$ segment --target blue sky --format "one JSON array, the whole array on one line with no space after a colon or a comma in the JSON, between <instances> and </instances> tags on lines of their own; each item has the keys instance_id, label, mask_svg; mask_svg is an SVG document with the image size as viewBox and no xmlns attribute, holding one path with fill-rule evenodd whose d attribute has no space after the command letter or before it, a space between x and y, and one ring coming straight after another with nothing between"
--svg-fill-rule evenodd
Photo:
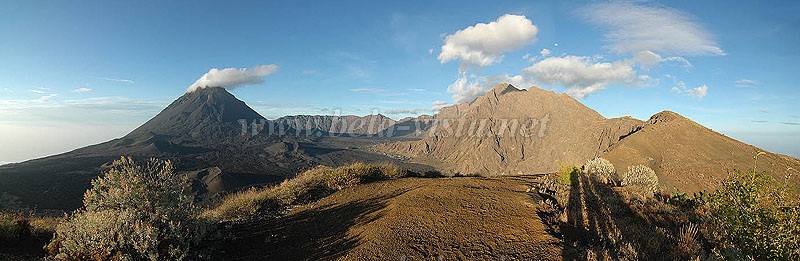
<instances>
[{"instance_id":1,"label":"blue sky","mask_svg":"<svg viewBox=\"0 0 800 261\"><path fill-rule=\"evenodd\" d=\"M147 1L51 1L44 4L30 1L3 1L0 5L0 139L0 162L14 162L53 154L119 137L146 121L179 96L206 73L237 78L242 85L228 89L267 118L296 114L369 114L376 111L394 118L433 113L437 107L467 100L500 82L509 81L522 88L532 85L570 94L607 117L632 116L643 120L661 110L673 110L718 132L774 152L800 157L800 65L800 4L793 1L662 1L627 2L495 1L476 2L454 1L266 1L254 2Z\"/></svg>"}]
</instances>

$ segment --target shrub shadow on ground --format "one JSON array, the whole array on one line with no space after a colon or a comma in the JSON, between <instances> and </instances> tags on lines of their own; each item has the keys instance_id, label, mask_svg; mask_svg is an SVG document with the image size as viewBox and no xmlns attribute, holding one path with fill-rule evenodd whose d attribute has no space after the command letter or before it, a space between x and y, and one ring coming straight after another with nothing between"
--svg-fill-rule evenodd
<instances>
[{"instance_id":1,"label":"shrub shadow on ground","mask_svg":"<svg viewBox=\"0 0 800 261\"><path fill-rule=\"evenodd\" d=\"M333 206L303 207L284 216L276 218L269 217L247 221L236 224L228 224L231 233L223 243L224 247L214 259L239 260L327 260L339 257L360 244L360 238L348 234L349 228L374 221L382 216L381 210L386 206L385 201L408 191L401 191L390 195L351 202L341 205Z\"/></svg>"},{"instance_id":2,"label":"shrub shadow on ground","mask_svg":"<svg viewBox=\"0 0 800 261\"><path fill-rule=\"evenodd\" d=\"M609 258L613 260L674 260L683 258L676 248L674 241L669 234L668 228L675 226L672 218L665 217L660 213L656 213L642 206L643 202L633 199L608 185L597 181L582 173L575 172L570 175L571 183L568 202L558 221L558 231L563 239L563 249L562 254L565 260L586 259L591 260Z\"/></svg>"}]
</instances>

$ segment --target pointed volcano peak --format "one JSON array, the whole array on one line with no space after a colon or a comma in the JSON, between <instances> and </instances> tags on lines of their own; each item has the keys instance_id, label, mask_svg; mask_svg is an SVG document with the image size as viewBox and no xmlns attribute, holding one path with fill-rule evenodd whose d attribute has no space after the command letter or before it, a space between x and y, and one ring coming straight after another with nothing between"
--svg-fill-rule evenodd
<instances>
[{"instance_id":1,"label":"pointed volcano peak","mask_svg":"<svg viewBox=\"0 0 800 261\"><path fill-rule=\"evenodd\" d=\"M141 126L131 132L128 136L151 133L160 135L177 136L189 135L196 136L202 130L218 129L223 125L235 127L241 119L251 121L265 118L231 94L225 88L217 87L207 87L188 92L174 101L157 115Z\"/></svg>"}]
</instances>

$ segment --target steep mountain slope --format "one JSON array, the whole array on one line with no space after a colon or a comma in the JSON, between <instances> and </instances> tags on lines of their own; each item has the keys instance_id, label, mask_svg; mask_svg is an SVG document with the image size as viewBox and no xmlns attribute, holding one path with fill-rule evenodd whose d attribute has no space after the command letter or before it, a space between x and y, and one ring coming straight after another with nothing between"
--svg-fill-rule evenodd
<instances>
[{"instance_id":1,"label":"steep mountain slope","mask_svg":"<svg viewBox=\"0 0 800 261\"><path fill-rule=\"evenodd\" d=\"M320 132L324 134L344 134L373 135L395 124L397 121L380 114L375 115L359 116L350 115L342 116L318 115L306 115L286 116L273 120L277 123L286 125L293 129L312 132Z\"/></svg>"},{"instance_id":2,"label":"steep mountain slope","mask_svg":"<svg viewBox=\"0 0 800 261\"><path fill-rule=\"evenodd\" d=\"M267 120L224 89L211 87L199 89L183 95L150 120L124 137L54 156L19 163L0 166L0 209L22 206L40 209L72 210L80 206L83 193L90 185L91 180L99 175L110 162L124 155L143 159L154 157L173 160L177 169L195 180L194 188L200 199L211 200L221 192L258 184L274 183L294 175L300 170L321 164L335 165L357 161L392 161L391 158L359 149L359 147L373 145L374 140L358 141L332 138L328 139L292 134L299 133L287 126L279 126ZM254 133L252 123L263 124L265 130Z\"/></svg>"},{"instance_id":3,"label":"steep mountain slope","mask_svg":"<svg viewBox=\"0 0 800 261\"><path fill-rule=\"evenodd\" d=\"M642 129L623 139L602 156L613 163L618 172L624 172L630 165L644 164L656 171L662 189L671 192L677 188L684 192L711 191L716 189L719 182L735 170L745 171L754 167L759 171L769 171L771 175L779 180L783 180L788 168L800 169L800 161L795 158L768 152L725 136L671 111L664 111L654 115L644 124ZM794 175L790 184L800 184L800 175ZM760 152L764 152L756 161L754 157Z\"/></svg>"},{"instance_id":4,"label":"steep mountain slope","mask_svg":"<svg viewBox=\"0 0 800 261\"><path fill-rule=\"evenodd\" d=\"M599 155L621 138L639 129L643 122L632 118L607 119L565 94L558 94L533 87L527 91L518 89L508 84L502 84L468 104L460 104L444 108L434 116L436 123L422 140L396 143L378 146L380 150L412 157L419 161L434 165L452 173L514 174L551 172L557 169L557 160L569 163L580 163Z\"/></svg>"},{"instance_id":5,"label":"steep mountain slope","mask_svg":"<svg viewBox=\"0 0 800 261\"><path fill-rule=\"evenodd\" d=\"M187 93L174 101L157 115L125 136L132 137L150 133L171 136L181 136L195 138L201 137L205 138L231 135L231 130L237 134L241 132L241 124L238 120L245 120L249 122L266 119L223 88L200 88L193 92Z\"/></svg>"},{"instance_id":6,"label":"steep mountain slope","mask_svg":"<svg viewBox=\"0 0 800 261\"><path fill-rule=\"evenodd\" d=\"M392 143L376 146L378 150L411 157L413 161L422 162L453 173L509 174L554 172L558 161L580 165L589 159L600 156L609 159L619 172L625 172L628 166L644 164L654 169L659 177L662 190L670 192L676 189L686 192L716 189L720 181L734 171L753 168L754 156L759 153L756 170L768 171L777 179L783 181L788 168L800 169L800 160L787 156L770 153L722 135L673 112L666 111L654 115L646 122L628 117L608 119L564 94L557 94L533 87L524 92L506 84L502 84L468 104L461 104L444 108L434 116L435 122L423 140ZM794 175L789 183L796 187L800 182L800 175ZM509 123L515 120L522 124L516 127Z\"/></svg>"}]
</instances>

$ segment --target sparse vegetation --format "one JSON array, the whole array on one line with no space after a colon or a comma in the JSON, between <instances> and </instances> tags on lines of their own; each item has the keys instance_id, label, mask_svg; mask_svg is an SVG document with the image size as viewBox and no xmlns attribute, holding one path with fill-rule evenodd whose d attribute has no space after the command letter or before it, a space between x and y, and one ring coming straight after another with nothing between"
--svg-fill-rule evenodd
<instances>
[{"instance_id":1,"label":"sparse vegetation","mask_svg":"<svg viewBox=\"0 0 800 261\"><path fill-rule=\"evenodd\" d=\"M32 237L37 238L51 237L54 231L56 226L61 219L53 217L38 217L31 214L6 212L0 212L0 241L18 240Z\"/></svg>"},{"instance_id":2,"label":"sparse vegetation","mask_svg":"<svg viewBox=\"0 0 800 261\"><path fill-rule=\"evenodd\" d=\"M712 193L701 192L690 195L676 190L670 195L652 194L658 192L658 180L653 171L645 166L631 166L622 177L621 187L612 187L591 175L596 172L588 161L584 172L573 178L572 185L556 186L548 180L560 179L564 174L560 172L544 177L540 183L539 193L545 200L539 202L540 218L556 233L562 234L565 239L564 248L565 258L608 260L631 259L706 260L800 260L800 202L790 181L794 170L789 169L781 182L776 181L768 173L751 170L747 172L736 172L723 181L719 190ZM569 197L558 196L565 190L569 191Z\"/></svg>"},{"instance_id":3,"label":"sparse vegetation","mask_svg":"<svg viewBox=\"0 0 800 261\"><path fill-rule=\"evenodd\" d=\"M596 159L586 163L583 172L577 171L567 175L565 170L542 177L538 193L544 198L539 204L539 215L552 232L558 234L565 239L563 246L565 259L596 260L690 260L701 256L704 239L699 232L697 226L683 224L692 224L700 220L693 210L685 210L658 200L649 188L644 195L640 191L647 187L631 180L622 187L615 187L605 179L609 169L601 160ZM566 176L570 177L571 182L568 186L551 180L562 180ZM606 166L597 168L598 164Z\"/></svg>"},{"instance_id":4,"label":"sparse vegetation","mask_svg":"<svg viewBox=\"0 0 800 261\"><path fill-rule=\"evenodd\" d=\"M138 165L130 158L123 157L113 162L110 170L100 177L92 181L92 187L84 194L84 206L68 217L66 221L57 226L54 238L47 247L48 251L58 259L78 260L176 260L201 258L198 247L211 227L209 223L198 217L199 209L193 205L193 198L188 194L190 183L186 177L175 174L171 162L152 159L144 166Z\"/></svg>"},{"instance_id":5,"label":"sparse vegetation","mask_svg":"<svg viewBox=\"0 0 800 261\"><path fill-rule=\"evenodd\" d=\"M587 161L584 166L584 171L592 177L603 183L607 184L612 183L619 183L619 177L617 176L615 168L611 162L603 158L598 157Z\"/></svg>"},{"instance_id":6,"label":"sparse vegetation","mask_svg":"<svg viewBox=\"0 0 800 261\"><path fill-rule=\"evenodd\" d=\"M621 177L621 185L631 187L636 194L642 197L649 197L658 192L658 178L653 170L646 166L642 165L637 165L633 166L629 166L627 172Z\"/></svg>"},{"instance_id":7,"label":"sparse vegetation","mask_svg":"<svg viewBox=\"0 0 800 261\"><path fill-rule=\"evenodd\" d=\"M699 230L699 226L693 223L688 223L683 225L678 232L677 240L678 246L678 250L685 256L692 257L697 257L701 250L701 246L698 241Z\"/></svg>"},{"instance_id":8,"label":"sparse vegetation","mask_svg":"<svg viewBox=\"0 0 800 261\"><path fill-rule=\"evenodd\" d=\"M407 173L394 164L374 164L354 163L349 165L338 167L319 166L299 174L294 179L288 179L274 187L259 189L250 189L230 195L217 207L208 211L203 215L222 220L230 220L251 217L257 213L275 213L292 205L301 204L317 200L339 190L359 184L386 179L394 179L404 177Z\"/></svg>"},{"instance_id":9,"label":"sparse vegetation","mask_svg":"<svg viewBox=\"0 0 800 261\"><path fill-rule=\"evenodd\" d=\"M722 187L711 196L708 204L710 224L718 238L724 246L737 248L743 254L759 260L800 260L800 203L796 194L792 194L786 184L779 184L766 173L752 170L746 172L736 172L722 183ZM789 182L788 172L785 182Z\"/></svg>"},{"instance_id":10,"label":"sparse vegetation","mask_svg":"<svg viewBox=\"0 0 800 261\"><path fill-rule=\"evenodd\" d=\"M560 161L555 162L559 165L559 168L557 172L558 182L562 184L568 185L571 184L573 175L580 172L580 170L573 164L567 163Z\"/></svg>"}]
</instances>

